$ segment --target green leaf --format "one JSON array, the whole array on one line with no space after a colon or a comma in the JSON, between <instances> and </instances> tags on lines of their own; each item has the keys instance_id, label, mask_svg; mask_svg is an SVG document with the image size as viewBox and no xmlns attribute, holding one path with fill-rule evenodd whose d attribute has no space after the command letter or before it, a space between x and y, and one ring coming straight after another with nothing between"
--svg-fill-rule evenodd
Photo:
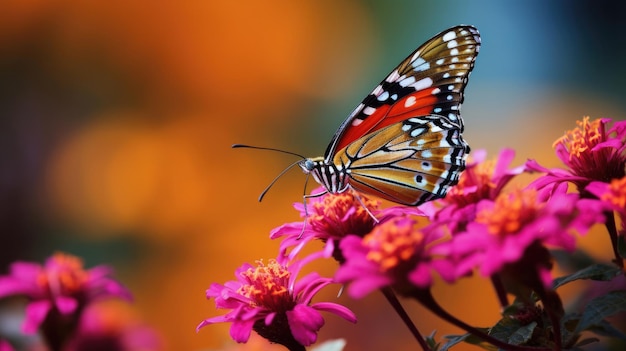
<instances>
[{"instance_id":1,"label":"green leaf","mask_svg":"<svg viewBox=\"0 0 626 351\"><path fill-rule=\"evenodd\" d=\"M522 326L518 321L508 317L504 317L495 325L490 329L489 334L499 340L504 342L508 342L511 335L512 335Z\"/></svg>"},{"instance_id":2,"label":"green leaf","mask_svg":"<svg viewBox=\"0 0 626 351\"><path fill-rule=\"evenodd\" d=\"M439 342L436 341L435 337L436 331L432 331L430 335L424 338L427 344L432 351L439 351L441 346Z\"/></svg>"},{"instance_id":3,"label":"green leaf","mask_svg":"<svg viewBox=\"0 0 626 351\"><path fill-rule=\"evenodd\" d=\"M459 344L463 342L480 347L481 348L490 351L495 351L499 349L493 345L486 342L474 335L470 334L465 334L463 335L447 335L443 337L449 340L441 347L439 351L447 351L454 346ZM486 332L486 329L478 328L485 332Z\"/></svg>"},{"instance_id":4,"label":"green leaf","mask_svg":"<svg viewBox=\"0 0 626 351\"><path fill-rule=\"evenodd\" d=\"M626 334L614 327L606 320L602 320L601 322L595 325L589 327L587 330L601 336L605 336L619 339L626 340Z\"/></svg>"},{"instance_id":5,"label":"green leaf","mask_svg":"<svg viewBox=\"0 0 626 351\"><path fill-rule=\"evenodd\" d=\"M537 322L532 322L527 325L521 327L514 332L508 339L509 344L517 345L521 345L526 343L532 338L533 332L537 325Z\"/></svg>"},{"instance_id":6,"label":"green leaf","mask_svg":"<svg viewBox=\"0 0 626 351\"><path fill-rule=\"evenodd\" d=\"M626 310L626 291L619 290L610 292L608 294L595 298L589 302L583 312L579 323L576 328L575 332L586 330L590 327L600 325L603 319L616 313Z\"/></svg>"},{"instance_id":7,"label":"green leaf","mask_svg":"<svg viewBox=\"0 0 626 351\"><path fill-rule=\"evenodd\" d=\"M556 289L561 286L576 280L585 279L589 280L604 281L609 281L617 276L622 273L620 269L614 266L607 265L601 264L595 264L572 274L555 279L553 284L553 288Z\"/></svg>"}]
</instances>

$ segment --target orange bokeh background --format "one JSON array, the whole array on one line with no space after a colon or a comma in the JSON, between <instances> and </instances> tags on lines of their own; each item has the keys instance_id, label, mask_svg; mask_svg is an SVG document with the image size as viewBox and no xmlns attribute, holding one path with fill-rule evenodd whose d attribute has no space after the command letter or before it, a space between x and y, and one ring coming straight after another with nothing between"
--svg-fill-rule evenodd
<instances>
[{"instance_id":1,"label":"orange bokeh background","mask_svg":"<svg viewBox=\"0 0 626 351\"><path fill-rule=\"evenodd\" d=\"M0 270L15 259L41 260L58 249L84 257L89 265L107 263L115 266L118 278L133 291L139 315L162 335L165 350L212 350L229 343L228 325L209 326L196 334L195 327L203 319L220 313L203 295L209 284L233 279L233 270L243 263L276 256L278 243L268 240L269 230L298 217L290 205L301 198L303 178L295 172L282 178L260 205L255 198L280 170L294 160L287 156L252 150L232 150L229 145L237 143L276 147L312 156L321 155L337 125L386 73L418 44L451 25L471 22L483 33L483 49L468 88L464 111L468 140L474 149L487 148L493 156L504 146L518 149L517 165L530 156L548 165L559 165L551 149L552 142L584 115L622 119L624 104L617 96L600 94L593 78L581 78L581 86L567 85L570 65L584 71L589 65L564 49L571 61L545 60L551 54L558 57L561 43L548 52L531 44L552 21L531 16L534 2L523 12L486 2L473 8L453 2L384 5L361 1L291 1L239 2L189 1L174 3L146 1L120 2L18 0L5 2L0 13L0 68L3 78L1 98L4 150L0 152L6 202L0 208L3 224ZM414 349L410 335L379 294L357 301L341 296L338 301L354 309L360 321L354 326L330 315L319 339L347 337L347 350ZM451 286L438 282L434 291L444 305L474 325L490 325L500 313L487 281L473 277ZM422 332L460 333L409 301L405 304ZM599 260L608 260L608 240L600 234L582 239L586 248ZM319 269L332 275L333 264L320 264ZM321 296L334 301L337 291L330 289ZM505 54L520 58L519 63L500 58ZM258 340L245 350L263 349ZM562 76L541 73L553 71L559 68ZM562 39L574 47L575 39Z\"/></svg>"}]
</instances>

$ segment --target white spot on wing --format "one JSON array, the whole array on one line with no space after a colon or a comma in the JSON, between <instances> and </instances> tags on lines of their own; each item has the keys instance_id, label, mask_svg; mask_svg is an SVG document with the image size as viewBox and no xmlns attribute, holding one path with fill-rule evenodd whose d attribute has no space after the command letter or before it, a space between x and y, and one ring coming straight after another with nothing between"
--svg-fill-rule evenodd
<instances>
[{"instance_id":1,"label":"white spot on wing","mask_svg":"<svg viewBox=\"0 0 626 351\"><path fill-rule=\"evenodd\" d=\"M458 47L458 44L456 40L452 40L448 42L447 47L451 49L456 47L457 45Z\"/></svg>"},{"instance_id":2,"label":"white spot on wing","mask_svg":"<svg viewBox=\"0 0 626 351\"><path fill-rule=\"evenodd\" d=\"M433 85L433 81L432 78L426 77L428 78L424 78L410 85L416 90L422 90L429 87Z\"/></svg>"},{"instance_id":3,"label":"white spot on wing","mask_svg":"<svg viewBox=\"0 0 626 351\"><path fill-rule=\"evenodd\" d=\"M430 68L430 64L423 59L422 57L418 57L415 61L412 62L412 66L418 71L422 71L426 70Z\"/></svg>"},{"instance_id":4,"label":"white spot on wing","mask_svg":"<svg viewBox=\"0 0 626 351\"><path fill-rule=\"evenodd\" d=\"M368 115L368 116L373 114L376 110L376 109L369 106L367 107L365 107L363 111L364 114Z\"/></svg>"},{"instance_id":5,"label":"white spot on wing","mask_svg":"<svg viewBox=\"0 0 626 351\"><path fill-rule=\"evenodd\" d=\"M402 87L406 87L414 83L415 82L415 78L412 76L410 76L400 81L399 84Z\"/></svg>"},{"instance_id":6,"label":"white spot on wing","mask_svg":"<svg viewBox=\"0 0 626 351\"><path fill-rule=\"evenodd\" d=\"M352 126L356 126L360 125L363 121L362 119L356 118L351 122Z\"/></svg>"},{"instance_id":7,"label":"white spot on wing","mask_svg":"<svg viewBox=\"0 0 626 351\"><path fill-rule=\"evenodd\" d=\"M395 70L384 80L390 83L395 82L400 76L397 70Z\"/></svg>"},{"instance_id":8,"label":"white spot on wing","mask_svg":"<svg viewBox=\"0 0 626 351\"><path fill-rule=\"evenodd\" d=\"M442 37L443 40L447 42L452 40L456 38L456 33L453 31L451 31L447 33Z\"/></svg>"},{"instance_id":9,"label":"white spot on wing","mask_svg":"<svg viewBox=\"0 0 626 351\"><path fill-rule=\"evenodd\" d=\"M389 92L387 91L385 91L377 97L377 100L380 101L386 101L389 97Z\"/></svg>"},{"instance_id":10,"label":"white spot on wing","mask_svg":"<svg viewBox=\"0 0 626 351\"><path fill-rule=\"evenodd\" d=\"M403 106L407 108L412 106L415 105L417 99L413 96L411 96L407 98Z\"/></svg>"},{"instance_id":11,"label":"white spot on wing","mask_svg":"<svg viewBox=\"0 0 626 351\"><path fill-rule=\"evenodd\" d=\"M364 104L360 103L350 115L349 117L351 118L357 115L363 109L364 105Z\"/></svg>"}]
</instances>

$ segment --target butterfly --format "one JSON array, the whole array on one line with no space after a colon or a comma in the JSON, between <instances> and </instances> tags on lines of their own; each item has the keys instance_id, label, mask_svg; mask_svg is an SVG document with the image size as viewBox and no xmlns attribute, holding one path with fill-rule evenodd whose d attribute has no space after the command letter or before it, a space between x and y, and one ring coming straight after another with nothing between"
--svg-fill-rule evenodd
<instances>
[{"instance_id":1,"label":"butterfly","mask_svg":"<svg viewBox=\"0 0 626 351\"><path fill-rule=\"evenodd\" d=\"M404 205L419 205L431 200L444 197L449 187L457 184L460 174L465 168L465 160L470 148L461 135L464 128L460 110L464 97L464 90L478 54L481 42L479 33L474 26L460 25L443 31L424 43L397 66L355 109L341 125L334 135L323 157L304 158L297 163L306 175L310 175L330 193L335 194L351 189Z\"/></svg>"}]
</instances>

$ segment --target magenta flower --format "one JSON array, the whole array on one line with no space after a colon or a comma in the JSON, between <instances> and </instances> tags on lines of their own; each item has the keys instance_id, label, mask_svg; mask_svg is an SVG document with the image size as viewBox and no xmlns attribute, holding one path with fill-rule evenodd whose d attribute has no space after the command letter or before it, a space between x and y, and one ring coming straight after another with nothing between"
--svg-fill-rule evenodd
<instances>
[{"instance_id":1,"label":"magenta flower","mask_svg":"<svg viewBox=\"0 0 626 351\"><path fill-rule=\"evenodd\" d=\"M408 295L417 288L422 289L428 288L433 282L433 273L438 273L449 282L454 281L454 264L448 260L436 256L434 249L436 245L435 241L441 238L441 232L436 229L430 229L426 228L422 230L416 228L416 221L408 217L397 217L375 227L373 231L362 238L354 235L349 236L342 240L340 246L346 260L336 273L335 280L344 283L349 283L348 294L354 298L361 298L373 291L390 285L397 292L404 295Z\"/></svg>"},{"instance_id":2,"label":"magenta flower","mask_svg":"<svg viewBox=\"0 0 626 351\"><path fill-rule=\"evenodd\" d=\"M339 194L333 194L327 193L321 196L309 197L305 210L304 203L295 203L294 207L305 220L299 222L287 223L271 231L270 238L274 239L284 237L283 241L281 242L279 260L283 260L289 248L294 247L289 254L288 259L294 258L308 242L318 239L327 243L326 252L332 253L339 262L344 261L340 253L335 250L336 244L348 235L363 236L371 231L377 223L372 216L380 223L399 215L422 215L422 212L414 207L396 206L384 209L380 209L380 203L352 190L348 190ZM311 194L318 194L323 192L323 188L314 189Z\"/></svg>"},{"instance_id":3,"label":"magenta flower","mask_svg":"<svg viewBox=\"0 0 626 351\"><path fill-rule=\"evenodd\" d=\"M602 222L604 218L595 200L580 199L577 194L556 193L548 202L543 203L539 201L537 191L533 189L526 189L500 195L495 202L482 202L477 211L476 220L467 226L467 231L459 234L453 238L451 254L460 258L457 267L457 275L462 276L477 268L482 276L490 276L503 270L506 265L521 261L533 244L547 245L571 251L575 250L575 237L570 233L574 230L585 234L593 224ZM552 282L549 273L545 271L545 262L537 261L536 266L546 288ZM528 265L526 270L533 270Z\"/></svg>"},{"instance_id":4,"label":"magenta flower","mask_svg":"<svg viewBox=\"0 0 626 351\"><path fill-rule=\"evenodd\" d=\"M119 351L154 351L162 349L160 338L156 332L141 322L129 306L116 302L106 301L108 302L90 304L83 313L77 331L63 351L89 351L96 350Z\"/></svg>"},{"instance_id":5,"label":"magenta flower","mask_svg":"<svg viewBox=\"0 0 626 351\"><path fill-rule=\"evenodd\" d=\"M581 193L591 181L598 181L609 182L613 179L619 179L625 176L626 156L626 121L619 121L614 123L612 128L607 129L607 124L612 121L608 119L597 119L590 122L587 116L581 121L577 121L578 127L568 132L554 143L556 154L568 169L553 168L549 169L541 166L534 160L529 160L526 165L529 170L546 174L534 181L531 186L551 192L553 188L565 186L566 181L575 184Z\"/></svg>"},{"instance_id":6,"label":"magenta flower","mask_svg":"<svg viewBox=\"0 0 626 351\"><path fill-rule=\"evenodd\" d=\"M7 341L0 339L0 351L11 351L15 350L13 348Z\"/></svg>"},{"instance_id":7,"label":"magenta flower","mask_svg":"<svg viewBox=\"0 0 626 351\"><path fill-rule=\"evenodd\" d=\"M474 220L476 213L476 208L479 203L486 200L492 201L501 193L503 188L516 176L524 172L524 167L520 166L512 169L508 168L516 155L513 149L503 149L496 160L486 160L486 153L483 149L473 152L464 172L460 176L458 184L450 188L445 198L426 203L420 207L433 221L448 226L452 234L463 231L466 225Z\"/></svg>"},{"instance_id":8,"label":"magenta flower","mask_svg":"<svg viewBox=\"0 0 626 351\"><path fill-rule=\"evenodd\" d=\"M246 263L236 271L237 280L221 284L213 283L206 293L207 298L215 298L216 307L231 310L224 315L206 319L198 325L197 330L207 325L222 322L231 322L230 335L236 342L243 343L249 339L252 329L271 342L282 344L291 349L303 349L317 340L317 332L325 324L319 310L333 313L351 322L356 322L356 317L349 309L338 304L326 302L311 303L314 295L324 287L332 283L332 279L320 277L317 273L313 272L296 281L296 277L304 264L322 255L317 253L299 261L293 261L288 265L279 264L276 260L270 260L266 265L258 261L256 267Z\"/></svg>"},{"instance_id":9,"label":"magenta flower","mask_svg":"<svg viewBox=\"0 0 626 351\"><path fill-rule=\"evenodd\" d=\"M30 262L16 262L11 265L8 275L0 276L0 298L18 295L23 295L29 299L23 329L25 333L34 333L46 319L51 323L61 323L61 319L67 322L78 319L78 315L84 306L95 300L106 297L119 297L130 300L130 293L118 282L110 278L112 270L105 266L98 266L88 270L84 269L81 260L74 256L60 253L56 253L46 261L44 265Z\"/></svg>"},{"instance_id":10,"label":"magenta flower","mask_svg":"<svg viewBox=\"0 0 626 351\"><path fill-rule=\"evenodd\" d=\"M622 227L620 231L621 236L626 234L626 177L612 180L610 183L600 182L591 182L585 189L586 191L597 197L608 211L615 211L621 219Z\"/></svg>"}]
</instances>

